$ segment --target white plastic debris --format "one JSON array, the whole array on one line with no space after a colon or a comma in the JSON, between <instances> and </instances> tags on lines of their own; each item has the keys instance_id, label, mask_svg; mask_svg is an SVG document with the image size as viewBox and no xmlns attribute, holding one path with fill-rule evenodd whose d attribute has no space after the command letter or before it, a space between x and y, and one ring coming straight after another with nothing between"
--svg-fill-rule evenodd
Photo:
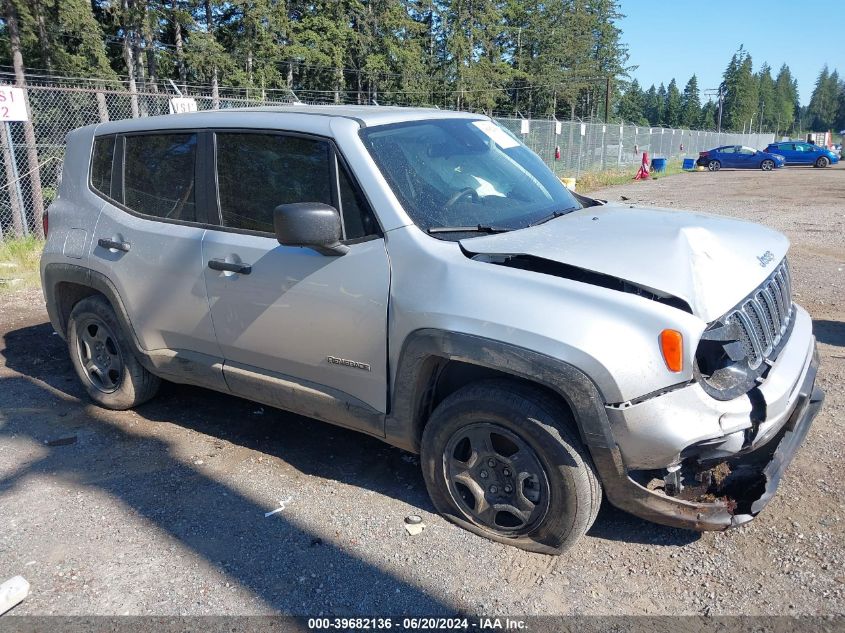
<instances>
[{"instance_id":1,"label":"white plastic debris","mask_svg":"<svg viewBox=\"0 0 845 633\"><path fill-rule=\"evenodd\" d=\"M289 497L279 503L280 507L279 507L274 510L265 513L265 518L269 517L277 513L281 512L285 510L287 505L292 501L292 497Z\"/></svg>"},{"instance_id":2,"label":"white plastic debris","mask_svg":"<svg viewBox=\"0 0 845 633\"><path fill-rule=\"evenodd\" d=\"M29 593L30 587L29 583L21 576L15 576L0 585L0 615L1 615L23 601Z\"/></svg>"},{"instance_id":3,"label":"white plastic debris","mask_svg":"<svg viewBox=\"0 0 845 633\"><path fill-rule=\"evenodd\" d=\"M426 526L422 521L421 517L417 515L410 515L404 519L404 526L407 533L411 536L416 536L424 531Z\"/></svg>"}]
</instances>

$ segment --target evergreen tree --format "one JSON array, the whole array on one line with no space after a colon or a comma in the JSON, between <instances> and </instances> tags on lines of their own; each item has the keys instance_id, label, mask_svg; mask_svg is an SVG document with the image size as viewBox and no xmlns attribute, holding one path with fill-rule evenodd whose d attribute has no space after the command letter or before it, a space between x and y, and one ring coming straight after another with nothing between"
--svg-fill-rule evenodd
<instances>
[{"instance_id":1,"label":"evergreen tree","mask_svg":"<svg viewBox=\"0 0 845 633\"><path fill-rule=\"evenodd\" d=\"M648 120L645 115L645 96L636 78L631 83L618 101L617 116L625 122L640 125L648 125Z\"/></svg>"},{"instance_id":2,"label":"evergreen tree","mask_svg":"<svg viewBox=\"0 0 845 633\"><path fill-rule=\"evenodd\" d=\"M655 125L666 125L667 121L667 90L662 82L657 91L657 105L656 120L652 122Z\"/></svg>"},{"instance_id":3,"label":"evergreen tree","mask_svg":"<svg viewBox=\"0 0 845 633\"><path fill-rule=\"evenodd\" d=\"M695 73L689 79L684 89L682 97L680 125L689 128L694 128L698 126L702 111L699 93L698 82Z\"/></svg>"},{"instance_id":4,"label":"evergreen tree","mask_svg":"<svg viewBox=\"0 0 845 633\"><path fill-rule=\"evenodd\" d=\"M836 122L839 106L840 83L837 71L829 72L827 65L825 65L819 75L807 110L808 123L814 131L826 131L832 128Z\"/></svg>"},{"instance_id":5,"label":"evergreen tree","mask_svg":"<svg viewBox=\"0 0 845 633\"><path fill-rule=\"evenodd\" d=\"M659 124L662 114L662 102L657 90L653 84L646 92L644 98L644 114L650 125L655 126Z\"/></svg>"},{"instance_id":6,"label":"evergreen tree","mask_svg":"<svg viewBox=\"0 0 845 633\"><path fill-rule=\"evenodd\" d=\"M665 124L671 127L677 127L681 124L682 108L682 98L674 78L670 82L667 90L666 99L666 103L664 120Z\"/></svg>"},{"instance_id":7,"label":"evergreen tree","mask_svg":"<svg viewBox=\"0 0 845 633\"><path fill-rule=\"evenodd\" d=\"M724 129L739 131L744 129L750 125L755 117L758 108L757 83L752 71L752 58L742 46L733 56L723 76L723 86L725 93L722 121Z\"/></svg>"},{"instance_id":8,"label":"evergreen tree","mask_svg":"<svg viewBox=\"0 0 845 633\"><path fill-rule=\"evenodd\" d=\"M797 110L796 106L798 102L797 85L792 77L789 67L785 63L780 69L775 79L774 101L772 114L775 121L775 127L776 131L786 131L793 128Z\"/></svg>"},{"instance_id":9,"label":"evergreen tree","mask_svg":"<svg viewBox=\"0 0 845 633\"><path fill-rule=\"evenodd\" d=\"M769 65L764 62L757 73L758 89L758 111L757 120L760 129L777 131L777 111L775 93L775 83L771 75L771 69Z\"/></svg>"}]
</instances>

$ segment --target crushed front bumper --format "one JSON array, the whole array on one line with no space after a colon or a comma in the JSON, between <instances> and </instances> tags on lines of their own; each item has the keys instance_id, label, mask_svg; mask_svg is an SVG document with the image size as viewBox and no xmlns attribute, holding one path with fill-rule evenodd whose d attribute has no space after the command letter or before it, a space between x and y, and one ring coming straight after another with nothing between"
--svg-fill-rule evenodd
<instances>
[{"instance_id":1,"label":"crushed front bumper","mask_svg":"<svg viewBox=\"0 0 845 633\"><path fill-rule=\"evenodd\" d=\"M726 460L732 473L738 473L733 482L727 482L730 488L724 497L717 496L706 500L687 500L680 496L670 496L659 490L651 489L630 477L618 452L605 453L597 462L607 498L616 506L640 517L660 524L698 530L722 530L748 522L761 511L774 495L782 476L805 437L823 402L824 394L815 384L818 366L818 355L814 347L811 359L797 393L794 405L784 425L762 445L756 444L753 450Z\"/></svg>"}]
</instances>

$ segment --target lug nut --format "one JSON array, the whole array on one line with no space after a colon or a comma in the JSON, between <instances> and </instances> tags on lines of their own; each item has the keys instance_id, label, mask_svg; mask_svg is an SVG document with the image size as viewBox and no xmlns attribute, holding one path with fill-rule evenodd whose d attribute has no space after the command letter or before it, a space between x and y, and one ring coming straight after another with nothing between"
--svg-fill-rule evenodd
<instances>
[{"instance_id":1,"label":"lug nut","mask_svg":"<svg viewBox=\"0 0 845 633\"><path fill-rule=\"evenodd\" d=\"M494 468L496 464L495 460L491 458L488 461L488 466L492 468Z\"/></svg>"},{"instance_id":2,"label":"lug nut","mask_svg":"<svg viewBox=\"0 0 845 633\"><path fill-rule=\"evenodd\" d=\"M507 477L511 475L511 473L509 469L505 468L503 471L503 475Z\"/></svg>"},{"instance_id":3,"label":"lug nut","mask_svg":"<svg viewBox=\"0 0 845 633\"><path fill-rule=\"evenodd\" d=\"M495 494L498 492L498 487L494 485L492 485L489 489L490 493Z\"/></svg>"},{"instance_id":4,"label":"lug nut","mask_svg":"<svg viewBox=\"0 0 845 633\"><path fill-rule=\"evenodd\" d=\"M480 473L480 477L484 479L488 478L488 474L486 470L481 470Z\"/></svg>"},{"instance_id":5,"label":"lug nut","mask_svg":"<svg viewBox=\"0 0 845 633\"><path fill-rule=\"evenodd\" d=\"M504 492L509 494L513 492L513 490L512 486L508 485L505 485L504 488Z\"/></svg>"}]
</instances>

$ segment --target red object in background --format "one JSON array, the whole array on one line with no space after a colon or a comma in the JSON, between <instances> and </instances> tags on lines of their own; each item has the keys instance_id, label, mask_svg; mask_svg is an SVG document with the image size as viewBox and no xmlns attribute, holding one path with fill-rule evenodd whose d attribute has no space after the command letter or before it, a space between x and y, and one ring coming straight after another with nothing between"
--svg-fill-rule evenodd
<instances>
[{"instance_id":1,"label":"red object in background","mask_svg":"<svg viewBox=\"0 0 845 633\"><path fill-rule=\"evenodd\" d=\"M554 156L555 160L560 160L561 156L560 147L558 146L556 146Z\"/></svg>"},{"instance_id":2,"label":"red object in background","mask_svg":"<svg viewBox=\"0 0 845 633\"><path fill-rule=\"evenodd\" d=\"M649 166L648 153L644 151L642 157L642 162L639 170L635 176L633 180L648 179L650 178L649 170Z\"/></svg>"},{"instance_id":3,"label":"red object in background","mask_svg":"<svg viewBox=\"0 0 845 633\"><path fill-rule=\"evenodd\" d=\"M44 210L42 217L42 224L43 234L46 239L48 232L49 221L48 218L48 210Z\"/></svg>"}]
</instances>

